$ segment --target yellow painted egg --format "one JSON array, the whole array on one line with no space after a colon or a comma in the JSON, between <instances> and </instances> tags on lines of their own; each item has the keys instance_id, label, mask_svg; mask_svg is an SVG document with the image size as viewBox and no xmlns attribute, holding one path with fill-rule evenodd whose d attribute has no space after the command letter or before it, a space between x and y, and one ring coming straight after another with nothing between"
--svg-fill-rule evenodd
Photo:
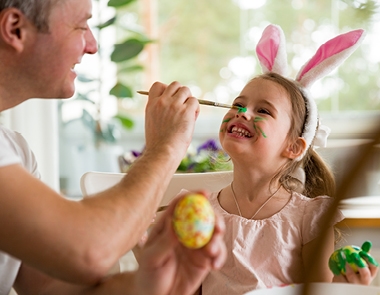
<instances>
[{"instance_id":1,"label":"yellow painted egg","mask_svg":"<svg viewBox=\"0 0 380 295\"><path fill-rule=\"evenodd\" d=\"M188 248L197 249L202 247L208 243L213 233L215 221L215 215L212 207L207 198L200 194L189 194L181 199L176 206L173 215L173 224L174 230L180 242Z\"/></svg>"}]
</instances>

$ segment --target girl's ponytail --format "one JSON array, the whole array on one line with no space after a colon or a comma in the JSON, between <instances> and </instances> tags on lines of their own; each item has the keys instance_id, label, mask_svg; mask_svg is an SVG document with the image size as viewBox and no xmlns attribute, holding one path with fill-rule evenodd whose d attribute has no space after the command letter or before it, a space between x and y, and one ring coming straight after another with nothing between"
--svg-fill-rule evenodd
<instances>
[{"instance_id":1,"label":"girl's ponytail","mask_svg":"<svg viewBox=\"0 0 380 295\"><path fill-rule=\"evenodd\" d=\"M333 196L335 195L335 179L333 174L330 168L317 152L314 149L310 148L304 160L303 168L305 172L306 180L305 178L304 190L303 194L311 198L322 195Z\"/></svg>"}]
</instances>

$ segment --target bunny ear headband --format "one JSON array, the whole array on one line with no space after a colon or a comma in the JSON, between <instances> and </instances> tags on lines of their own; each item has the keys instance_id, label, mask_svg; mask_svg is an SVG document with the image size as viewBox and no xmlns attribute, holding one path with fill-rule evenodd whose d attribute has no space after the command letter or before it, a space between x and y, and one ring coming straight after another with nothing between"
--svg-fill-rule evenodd
<instances>
[{"instance_id":1,"label":"bunny ear headband","mask_svg":"<svg viewBox=\"0 0 380 295\"><path fill-rule=\"evenodd\" d=\"M301 136L306 140L307 146L303 154L296 158L297 161L301 160L310 146L321 147L325 146L330 130L327 126L319 125L318 110L315 102L308 93L308 90L315 81L325 76L337 67L357 49L365 35L365 30L359 29L338 36L321 45L315 54L300 70L297 75L295 80L304 95L307 114L302 134ZM284 34L282 30L279 26L272 24L266 27L256 48L256 52L261 66L264 73L273 72L287 77L287 59Z\"/></svg>"}]
</instances>

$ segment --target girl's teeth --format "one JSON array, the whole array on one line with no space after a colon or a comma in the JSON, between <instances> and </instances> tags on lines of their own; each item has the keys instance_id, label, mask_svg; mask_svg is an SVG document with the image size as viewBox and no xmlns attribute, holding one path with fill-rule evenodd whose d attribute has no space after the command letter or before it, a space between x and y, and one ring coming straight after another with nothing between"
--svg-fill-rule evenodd
<instances>
[{"instance_id":1,"label":"girl's teeth","mask_svg":"<svg viewBox=\"0 0 380 295\"><path fill-rule=\"evenodd\" d=\"M251 134L246 130L242 128L238 127L233 127L231 131L231 132L240 135L238 136L246 137L250 138L251 136Z\"/></svg>"}]
</instances>

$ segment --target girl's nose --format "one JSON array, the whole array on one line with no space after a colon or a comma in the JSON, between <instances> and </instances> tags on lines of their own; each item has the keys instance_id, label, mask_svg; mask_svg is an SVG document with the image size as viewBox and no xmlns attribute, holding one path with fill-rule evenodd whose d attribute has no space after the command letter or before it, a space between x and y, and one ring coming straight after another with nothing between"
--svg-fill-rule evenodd
<instances>
[{"instance_id":1,"label":"girl's nose","mask_svg":"<svg viewBox=\"0 0 380 295\"><path fill-rule=\"evenodd\" d=\"M250 120L251 116L252 117L247 111L248 110L242 111L243 110L238 110L235 116L237 118L241 117L242 118L246 120Z\"/></svg>"}]
</instances>

